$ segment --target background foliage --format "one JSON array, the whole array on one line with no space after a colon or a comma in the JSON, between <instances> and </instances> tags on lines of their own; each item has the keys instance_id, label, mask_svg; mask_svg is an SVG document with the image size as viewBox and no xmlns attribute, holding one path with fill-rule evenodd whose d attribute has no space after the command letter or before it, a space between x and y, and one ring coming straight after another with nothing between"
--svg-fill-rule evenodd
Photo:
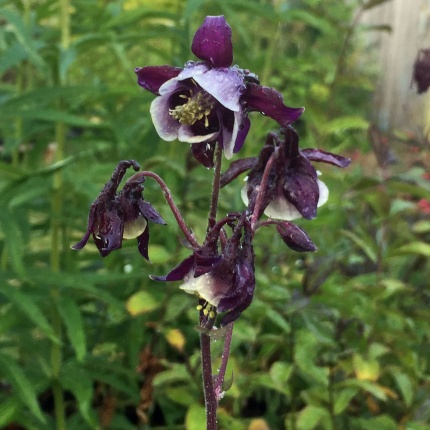
<instances>
[{"instance_id":1,"label":"background foliage","mask_svg":"<svg viewBox=\"0 0 430 430\"><path fill-rule=\"evenodd\" d=\"M188 253L180 245L174 221L156 185L148 180L145 194L170 225L151 228L150 264L141 258L132 242L102 260L92 244L78 254L69 249L85 232L88 208L120 159L134 159L163 176L197 236L202 238L207 218L210 173L193 163L186 144L161 142L153 128L148 112L152 96L135 85L134 66L170 64L180 66L192 57L189 46L194 32L206 15L224 14L232 28L236 63L258 74L263 85L277 86L290 106L306 106L305 114L296 125L303 147L315 147L351 156L354 164L346 171L320 168L331 191L330 202L321 209L316 221L300 222L320 248L317 254L305 255L290 252L272 230L257 236L257 292L253 303L235 325L229 374L234 373L233 385L222 400L219 421L221 429L358 429L430 429L429 306L430 208L429 141L383 134L371 125L370 108L374 74L361 43L363 31L356 23L356 14L382 1L294 0L187 0L76 0L69 6L65 0L0 1L0 202L0 427L7 429L201 429L203 417L195 301L174 286L151 282L146 275L165 273ZM274 122L256 115L242 155L255 156ZM241 208L239 182L223 190L221 212Z\"/></svg>"}]
</instances>

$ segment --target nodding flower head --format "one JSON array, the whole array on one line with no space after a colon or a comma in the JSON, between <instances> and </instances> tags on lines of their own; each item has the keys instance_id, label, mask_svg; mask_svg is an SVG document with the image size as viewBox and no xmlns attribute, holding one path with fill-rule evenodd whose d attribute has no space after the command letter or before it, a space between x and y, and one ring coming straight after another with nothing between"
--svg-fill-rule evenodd
<instances>
[{"instance_id":1,"label":"nodding flower head","mask_svg":"<svg viewBox=\"0 0 430 430\"><path fill-rule=\"evenodd\" d=\"M195 294L201 299L198 308L206 318L215 318L217 312L226 312L221 321L221 327L237 319L240 315L252 302L255 287L254 266L254 253L252 243L253 236L248 222L241 220L235 227L222 252L218 253L218 244L219 231L216 226L209 235L204 245L174 268L166 276L151 276L152 279L160 281L183 281L180 288L189 294ZM217 225L222 225L222 221Z\"/></svg>"},{"instance_id":2,"label":"nodding flower head","mask_svg":"<svg viewBox=\"0 0 430 430\"><path fill-rule=\"evenodd\" d=\"M143 257L149 260L148 255L149 231L148 220L157 224L166 224L158 212L142 197L144 176L136 175L128 180L122 190L118 192L119 185L127 169L131 166L137 172L140 168L139 164L133 160L128 161L121 161L116 168L112 176L90 208L87 231L81 240L71 248L79 251L86 245L91 234L101 255L105 258L111 251L121 248L123 239L137 239L139 251Z\"/></svg>"},{"instance_id":3,"label":"nodding flower head","mask_svg":"<svg viewBox=\"0 0 430 430\"><path fill-rule=\"evenodd\" d=\"M290 126L282 130L282 136L275 133L268 134L266 142L257 158L245 159L232 163L230 167L224 174L221 181L223 186L245 171L249 170L246 184L242 191L242 196L245 203L252 208L259 193L264 193L263 203L260 208L259 218L264 213L271 218L283 220L291 220L302 217L312 219L316 217L317 207L325 203L328 198L328 190L325 184L319 180L317 172L310 161L324 162L340 167L347 167L350 163L349 159L317 149L306 149L300 150L298 144L299 140L298 135L293 128ZM268 173L266 188L262 191L261 186L263 175ZM266 172L266 167L273 156L270 172Z\"/></svg>"},{"instance_id":4,"label":"nodding flower head","mask_svg":"<svg viewBox=\"0 0 430 430\"><path fill-rule=\"evenodd\" d=\"M206 167L213 167L214 142L219 142L228 158L241 149L250 127L248 111L259 111L274 119L282 126L286 126L297 119L303 112L304 108L291 108L284 105L282 95L274 89L259 85L257 78L247 70L232 65L233 55L231 36L231 29L223 16L208 16L195 34L191 49L200 62L187 62L184 68L166 66L149 66L135 69L139 85L158 96L152 103L150 110L153 122L159 136L166 141L177 140L190 143L194 157Z\"/></svg>"}]
</instances>

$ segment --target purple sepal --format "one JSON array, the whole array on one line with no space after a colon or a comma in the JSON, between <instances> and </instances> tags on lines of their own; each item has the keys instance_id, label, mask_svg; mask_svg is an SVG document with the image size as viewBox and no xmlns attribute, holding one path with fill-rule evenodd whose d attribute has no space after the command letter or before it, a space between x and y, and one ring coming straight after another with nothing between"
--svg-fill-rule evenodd
<instances>
[{"instance_id":1,"label":"purple sepal","mask_svg":"<svg viewBox=\"0 0 430 430\"><path fill-rule=\"evenodd\" d=\"M301 150L301 153L306 156L307 159L311 161L322 162L330 164L338 167L345 168L349 166L351 162L351 159L321 150L317 149L308 148Z\"/></svg>"},{"instance_id":2,"label":"purple sepal","mask_svg":"<svg viewBox=\"0 0 430 430\"><path fill-rule=\"evenodd\" d=\"M317 250L317 247L313 243L305 231L296 225L287 221L277 223L277 230L285 244L290 248L295 251L300 252L313 252Z\"/></svg>"},{"instance_id":3,"label":"purple sepal","mask_svg":"<svg viewBox=\"0 0 430 430\"><path fill-rule=\"evenodd\" d=\"M138 249L140 253L146 260L150 261L148 253L149 239L149 228L145 228L145 229L141 235L137 237L138 247Z\"/></svg>"},{"instance_id":4,"label":"purple sepal","mask_svg":"<svg viewBox=\"0 0 430 430\"><path fill-rule=\"evenodd\" d=\"M211 169L214 165L213 159L214 157L215 142L211 142L209 143L193 143L191 146L191 152L195 159L205 167Z\"/></svg>"},{"instance_id":5,"label":"purple sepal","mask_svg":"<svg viewBox=\"0 0 430 430\"><path fill-rule=\"evenodd\" d=\"M135 72L138 78L138 84L147 90L154 94L159 95L159 89L164 83L173 78L177 77L182 70L183 69L166 65L161 66L148 66L140 68L135 68Z\"/></svg>"},{"instance_id":6,"label":"purple sepal","mask_svg":"<svg viewBox=\"0 0 430 430\"><path fill-rule=\"evenodd\" d=\"M292 108L284 105L282 96L278 91L273 88L258 85L254 83L249 83L246 88L246 91L244 97L248 109L260 112L270 117L279 123L283 127L287 126L298 119L304 111L304 108Z\"/></svg>"},{"instance_id":7,"label":"purple sepal","mask_svg":"<svg viewBox=\"0 0 430 430\"><path fill-rule=\"evenodd\" d=\"M231 38L231 29L223 16L207 16L204 22L195 34L191 47L193 54L200 59L207 62L213 67L228 67L232 64L233 58L233 50Z\"/></svg>"},{"instance_id":8,"label":"purple sepal","mask_svg":"<svg viewBox=\"0 0 430 430\"><path fill-rule=\"evenodd\" d=\"M149 275L150 279L158 281L176 281L183 280L186 275L191 271L194 265L194 255L191 255L184 260L171 270L167 275L163 276L159 276Z\"/></svg>"},{"instance_id":9,"label":"purple sepal","mask_svg":"<svg viewBox=\"0 0 430 430\"><path fill-rule=\"evenodd\" d=\"M143 216L148 220L156 224L161 224L165 225L167 224L161 216L153 207L150 203L139 199L138 203L139 209Z\"/></svg>"},{"instance_id":10,"label":"purple sepal","mask_svg":"<svg viewBox=\"0 0 430 430\"><path fill-rule=\"evenodd\" d=\"M285 182L283 186L283 192L286 199L293 204L300 213L305 219L312 219L316 217L318 201L319 199L319 189L317 181L317 172L305 157L297 157L296 159L292 160L285 176Z\"/></svg>"},{"instance_id":11,"label":"purple sepal","mask_svg":"<svg viewBox=\"0 0 430 430\"><path fill-rule=\"evenodd\" d=\"M238 133L236 139L233 150L233 154L239 152L243 145L248 134L250 127L251 123L248 117L245 117L242 122L242 123L239 127Z\"/></svg>"},{"instance_id":12,"label":"purple sepal","mask_svg":"<svg viewBox=\"0 0 430 430\"><path fill-rule=\"evenodd\" d=\"M228 184L237 177L241 174L248 170L252 169L256 164L258 159L255 157L240 159L231 163L229 167L221 176L221 182L220 180L221 188Z\"/></svg>"}]
</instances>

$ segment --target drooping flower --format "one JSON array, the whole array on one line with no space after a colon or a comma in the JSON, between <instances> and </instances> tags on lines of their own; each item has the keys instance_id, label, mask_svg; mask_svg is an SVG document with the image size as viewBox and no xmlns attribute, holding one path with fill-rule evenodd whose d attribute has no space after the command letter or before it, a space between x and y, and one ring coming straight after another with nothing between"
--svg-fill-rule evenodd
<instances>
[{"instance_id":1,"label":"drooping flower","mask_svg":"<svg viewBox=\"0 0 430 430\"><path fill-rule=\"evenodd\" d=\"M228 158L241 149L250 127L248 111L259 111L272 118L284 127L296 120L303 112L304 108L291 108L284 105L282 95L274 89L259 85L257 78L247 70L232 65L233 53L230 28L223 16L208 16L201 27L197 30L192 43L192 51L202 62L186 62L184 69L170 66L149 66L135 69L139 85L158 96L152 103L150 111L154 125L160 137L167 141L177 140L192 144L192 152L196 159L207 167L211 167L213 163L214 142L219 142Z\"/></svg>"},{"instance_id":2,"label":"drooping flower","mask_svg":"<svg viewBox=\"0 0 430 430\"><path fill-rule=\"evenodd\" d=\"M283 128L283 136L279 136L275 133L270 133L258 157L235 161L223 176L221 182L223 186L245 171L250 170L246 184L242 191L242 196L246 204L253 205L261 189L262 178L269 160L273 155L274 159L270 170L262 204L260 210L259 217L264 213L271 218L283 220L291 220L302 217L312 219L316 217L317 207L325 203L328 198L328 190L325 184L319 180L317 172L309 161L325 162L340 167L347 167L350 163L350 159L316 149L306 149L300 150L298 144L299 140L298 135L292 127Z\"/></svg>"},{"instance_id":3,"label":"drooping flower","mask_svg":"<svg viewBox=\"0 0 430 430\"><path fill-rule=\"evenodd\" d=\"M127 169L131 166L137 172L140 168L139 164L133 160L129 161L121 161L116 168L112 176L90 208L87 230L83 238L70 248L77 250L82 249L87 243L91 234L100 253L104 257L114 250L121 248L123 239L130 239L137 238L139 253L149 261L148 254L149 232L148 220L157 224L166 224L160 215L142 196L144 176L130 177L119 194L117 190Z\"/></svg>"},{"instance_id":4,"label":"drooping flower","mask_svg":"<svg viewBox=\"0 0 430 430\"><path fill-rule=\"evenodd\" d=\"M160 281L184 281L180 288L188 293L198 295L204 304L201 309L205 316L214 317L216 312L226 312L221 321L221 327L237 319L240 315L252 302L255 287L254 266L254 253L252 243L252 234L248 221L242 225L236 227L232 235L228 240L223 252L219 254L217 245L219 232L214 230L208 235L208 239L204 245L174 268L166 276L151 276L152 279Z\"/></svg>"}]
</instances>

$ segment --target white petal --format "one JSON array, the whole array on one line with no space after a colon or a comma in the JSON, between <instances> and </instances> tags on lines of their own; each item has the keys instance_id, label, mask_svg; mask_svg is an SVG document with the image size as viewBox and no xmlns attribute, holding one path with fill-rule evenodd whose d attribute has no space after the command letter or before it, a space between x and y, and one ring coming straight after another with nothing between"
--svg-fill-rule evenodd
<instances>
[{"instance_id":1,"label":"white petal","mask_svg":"<svg viewBox=\"0 0 430 430\"><path fill-rule=\"evenodd\" d=\"M181 125L180 123L169 114L169 99L170 95L156 97L152 102L150 108L150 112L154 126L158 134L163 140L167 141L171 141L175 140L178 136L178 131Z\"/></svg>"},{"instance_id":2,"label":"white petal","mask_svg":"<svg viewBox=\"0 0 430 430\"><path fill-rule=\"evenodd\" d=\"M190 126L183 124L182 123L178 131L178 136L177 136L179 141L184 142L192 143L209 142L215 140L217 135L219 134L219 131L214 132L207 135L200 136L196 136L192 131L190 127Z\"/></svg>"},{"instance_id":3,"label":"white petal","mask_svg":"<svg viewBox=\"0 0 430 430\"><path fill-rule=\"evenodd\" d=\"M124 223L123 238L124 239L133 239L141 235L145 230L147 226L147 222L145 218L141 215L139 215L137 219L131 221L127 221Z\"/></svg>"},{"instance_id":4,"label":"white petal","mask_svg":"<svg viewBox=\"0 0 430 430\"><path fill-rule=\"evenodd\" d=\"M291 221L295 219L301 218L302 216L295 206L288 201L282 196L278 196L271 201L264 211L265 215L271 218L276 219L282 220ZM327 187L323 181L317 180L318 185L319 189L319 194L318 207L319 207L326 203L329 195L329 191ZM247 194L247 189L248 185L245 185L241 191L241 195L242 199L247 206L249 202Z\"/></svg>"},{"instance_id":5,"label":"white petal","mask_svg":"<svg viewBox=\"0 0 430 430\"><path fill-rule=\"evenodd\" d=\"M196 294L198 295L210 304L216 307L219 303L221 297L215 297L213 293L214 290L213 285L213 280L209 272L196 278L195 279L193 270L189 274L184 277L184 282L179 288L190 294Z\"/></svg>"},{"instance_id":6,"label":"white petal","mask_svg":"<svg viewBox=\"0 0 430 430\"><path fill-rule=\"evenodd\" d=\"M208 66L204 64L199 64L184 69L180 72L178 76L167 81L162 85L160 86L159 90L159 94L162 95L172 94L180 86L179 82L186 79L193 78L200 75L208 70Z\"/></svg>"},{"instance_id":7,"label":"white petal","mask_svg":"<svg viewBox=\"0 0 430 430\"><path fill-rule=\"evenodd\" d=\"M239 102L242 93L245 87L244 84L243 79L238 72L231 68L226 69L210 69L204 73L200 73L193 76L194 80L208 93L218 100L223 106L232 111L237 112L241 110L242 108Z\"/></svg>"},{"instance_id":8,"label":"white petal","mask_svg":"<svg viewBox=\"0 0 430 430\"><path fill-rule=\"evenodd\" d=\"M222 127L223 137L223 148L226 159L231 159L233 155L233 152L235 144L239 129L239 125L242 121L243 111L234 112L234 123L232 133L226 127Z\"/></svg>"}]
</instances>

